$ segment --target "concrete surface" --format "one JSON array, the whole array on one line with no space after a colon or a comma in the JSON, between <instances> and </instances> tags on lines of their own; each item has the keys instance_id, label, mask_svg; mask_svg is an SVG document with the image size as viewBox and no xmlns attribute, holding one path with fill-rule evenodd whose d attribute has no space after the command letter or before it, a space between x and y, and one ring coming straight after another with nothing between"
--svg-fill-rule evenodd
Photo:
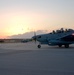
<instances>
[{"instance_id":1,"label":"concrete surface","mask_svg":"<svg viewBox=\"0 0 74 75\"><path fill-rule=\"evenodd\" d=\"M64 48L59 48L55 46L55 48L53 45L53 47L45 45L41 47L43 48L39 49L35 46L37 46L37 44L35 44L32 42L28 43L8 43L0 44L0 75L74 75L74 45L71 45L71 47L67 49L63 47Z\"/></svg>"}]
</instances>

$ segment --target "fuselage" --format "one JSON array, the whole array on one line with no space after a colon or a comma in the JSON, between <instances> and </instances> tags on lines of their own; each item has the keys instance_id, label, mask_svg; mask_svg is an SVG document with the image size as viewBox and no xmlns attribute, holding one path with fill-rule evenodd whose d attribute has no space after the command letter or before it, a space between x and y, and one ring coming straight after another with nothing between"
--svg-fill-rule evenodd
<instances>
[{"instance_id":1,"label":"fuselage","mask_svg":"<svg viewBox=\"0 0 74 75\"><path fill-rule=\"evenodd\" d=\"M55 32L54 34L54 32L46 34L39 35L35 36L37 41L38 41L42 44L55 45L61 45L70 44L74 43L74 30L68 30L70 31L65 31Z\"/></svg>"}]
</instances>

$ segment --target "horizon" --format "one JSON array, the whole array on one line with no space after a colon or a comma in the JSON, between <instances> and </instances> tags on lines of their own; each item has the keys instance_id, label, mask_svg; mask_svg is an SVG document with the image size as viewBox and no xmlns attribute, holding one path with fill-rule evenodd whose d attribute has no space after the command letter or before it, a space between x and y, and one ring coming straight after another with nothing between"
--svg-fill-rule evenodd
<instances>
[{"instance_id":1,"label":"horizon","mask_svg":"<svg viewBox=\"0 0 74 75\"><path fill-rule=\"evenodd\" d=\"M50 31L55 30L61 28L67 28L74 29L74 9L73 11L74 7L74 1L72 0L61 0L63 1L59 0L3 0L1 1L0 2L0 12L1 10L0 14L1 18L0 16L0 38L7 38L9 36L17 35L21 34L25 34L25 33L34 31L43 30L43 31L46 30L49 32L52 32Z\"/></svg>"}]
</instances>

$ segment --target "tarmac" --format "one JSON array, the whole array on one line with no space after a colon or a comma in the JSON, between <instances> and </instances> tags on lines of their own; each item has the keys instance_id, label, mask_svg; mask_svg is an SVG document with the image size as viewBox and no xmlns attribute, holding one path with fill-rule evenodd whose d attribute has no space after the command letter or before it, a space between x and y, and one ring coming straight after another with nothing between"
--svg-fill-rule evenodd
<instances>
[{"instance_id":1,"label":"tarmac","mask_svg":"<svg viewBox=\"0 0 74 75\"><path fill-rule=\"evenodd\" d=\"M0 75L74 75L74 45L71 45L70 48L63 48L65 47L59 48L58 46L54 46L42 45L41 49L38 49L37 46L38 43L35 44L34 42L30 42L28 43L0 43Z\"/></svg>"}]
</instances>

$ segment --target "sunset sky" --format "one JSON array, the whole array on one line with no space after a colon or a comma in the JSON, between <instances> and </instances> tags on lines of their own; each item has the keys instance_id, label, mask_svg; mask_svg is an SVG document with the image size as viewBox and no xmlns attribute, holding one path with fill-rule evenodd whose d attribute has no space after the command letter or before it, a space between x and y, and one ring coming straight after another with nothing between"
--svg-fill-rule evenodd
<instances>
[{"instance_id":1,"label":"sunset sky","mask_svg":"<svg viewBox=\"0 0 74 75\"><path fill-rule=\"evenodd\" d=\"M22 34L28 32L40 30L48 30L50 32L52 30L60 28L70 28L74 29L74 0L0 0L0 38L7 38L5 37L15 35Z\"/></svg>"}]
</instances>

